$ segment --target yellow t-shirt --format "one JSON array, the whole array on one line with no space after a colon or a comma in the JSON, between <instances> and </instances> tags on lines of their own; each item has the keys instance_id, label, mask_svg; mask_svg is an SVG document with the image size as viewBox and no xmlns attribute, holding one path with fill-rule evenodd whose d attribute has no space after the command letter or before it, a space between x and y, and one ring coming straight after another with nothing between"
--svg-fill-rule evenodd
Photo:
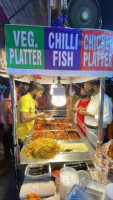
<instances>
[{"instance_id":1,"label":"yellow t-shirt","mask_svg":"<svg viewBox=\"0 0 113 200\"><path fill-rule=\"evenodd\" d=\"M30 94L31 93L27 93L27 94L20 98L19 102L17 106L17 126L18 138L24 140L26 136L26 134L27 136L32 128L33 128L35 120L33 120L29 122L25 123L21 123L20 120L20 112L25 112L29 115L33 115L31 116L35 115L35 101Z\"/></svg>"}]
</instances>

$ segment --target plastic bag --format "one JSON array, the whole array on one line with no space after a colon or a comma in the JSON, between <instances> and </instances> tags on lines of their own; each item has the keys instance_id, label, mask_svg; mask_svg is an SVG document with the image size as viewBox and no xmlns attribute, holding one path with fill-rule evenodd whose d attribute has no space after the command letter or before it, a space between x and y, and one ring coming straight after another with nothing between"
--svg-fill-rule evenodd
<instances>
[{"instance_id":1,"label":"plastic bag","mask_svg":"<svg viewBox=\"0 0 113 200\"><path fill-rule=\"evenodd\" d=\"M104 175L107 175L110 169L113 169L113 158L112 160L113 156L113 141L111 138L111 140L103 145L103 146L96 150L95 151L93 155L93 162L96 168L104 173Z\"/></svg>"}]
</instances>

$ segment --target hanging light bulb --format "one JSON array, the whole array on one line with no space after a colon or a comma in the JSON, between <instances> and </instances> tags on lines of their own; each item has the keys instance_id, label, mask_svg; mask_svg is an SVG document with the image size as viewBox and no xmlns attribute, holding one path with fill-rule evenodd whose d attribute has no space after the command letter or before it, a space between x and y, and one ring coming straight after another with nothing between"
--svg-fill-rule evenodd
<instances>
[{"instance_id":1,"label":"hanging light bulb","mask_svg":"<svg viewBox=\"0 0 113 200\"><path fill-rule=\"evenodd\" d=\"M55 87L56 89L58 87L54 82L51 86L50 90L50 94L53 95L53 91Z\"/></svg>"},{"instance_id":2,"label":"hanging light bulb","mask_svg":"<svg viewBox=\"0 0 113 200\"><path fill-rule=\"evenodd\" d=\"M52 98L52 103L54 106L61 107L65 105L66 103L66 96L65 95L61 96L57 96L53 95Z\"/></svg>"},{"instance_id":3,"label":"hanging light bulb","mask_svg":"<svg viewBox=\"0 0 113 200\"><path fill-rule=\"evenodd\" d=\"M54 106L61 107L65 105L66 103L65 88L61 85L60 81L61 79L62 78L58 77L58 82L56 86L56 84L52 84L50 92L51 96L52 94L52 98L51 102Z\"/></svg>"}]
</instances>

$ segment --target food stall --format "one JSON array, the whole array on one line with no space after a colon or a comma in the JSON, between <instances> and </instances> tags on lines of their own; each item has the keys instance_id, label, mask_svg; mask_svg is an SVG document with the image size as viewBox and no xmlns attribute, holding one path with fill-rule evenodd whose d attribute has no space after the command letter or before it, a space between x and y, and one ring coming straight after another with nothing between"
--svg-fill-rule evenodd
<instances>
[{"instance_id":1,"label":"food stall","mask_svg":"<svg viewBox=\"0 0 113 200\"><path fill-rule=\"evenodd\" d=\"M113 51L112 43L113 39L113 33L109 31L98 30L84 29L56 28L44 27L16 25L6 25L5 28L6 46L7 68L9 75L10 73L11 93L13 109L13 128L15 151L16 165L16 169L25 164L31 164L38 163L36 164L53 163L51 164L60 163L67 163L88 161L92 161L92 154L94 149L85 137L81 133L79 129L75 125L72 121L68 123L61 122L61 126L63 125L65 135L62 141L59 136L60 134L58 126L60 123L57 124L53 119L51 128L46 129L46 131L42 132L43 136L41 139L48 139L46 135L49 130L52 136L53 141L60 145L60 151L56 151L55 157L51 159L41 159L33 157L25 156L27 155L23 150L19 153L19 148L17 135L16 128L16 111L14 93L14 80L13 75L34 75L39 74L43 76L58 76L67 78L71 84L75 81L76 77L81 77L81 81L84 76L89 77L112 77L113 75L112 51ZM32 132L24 145L24 147L29 154L30 142L33 147L39 145L34 141L30 141L34 136L35 132ZM103 120L99 121L100 125L100 129L98 137L99 142L101 142L102 136L102 121ZM69 138L69 127L73 128L74 133L76 136L76 138ZM100 105L102 104L103 93L101 89L100 95ZM102 105L100 107L99 116L102 112ZM79 150L74 150L77 145ZM104 82L103 79L105 78L101 78L101 83ZM102 83L100 88L103 89ZM52 140L49 138L48 143ZM71 146L74 146L72 151ZM20 157L20 163L18 162ZM69 125L67 128L66 125Z\"/></svg>"}]
</instances>

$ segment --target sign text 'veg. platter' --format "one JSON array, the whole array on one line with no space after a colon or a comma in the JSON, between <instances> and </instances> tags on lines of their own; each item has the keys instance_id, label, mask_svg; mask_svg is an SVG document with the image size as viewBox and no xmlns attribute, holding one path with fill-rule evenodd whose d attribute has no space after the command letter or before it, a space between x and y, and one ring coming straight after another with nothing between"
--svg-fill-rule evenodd
<instances>
[{"instance_id":1,"label":"sign text 'veg. platter'","mask_svg":"<svg viewBox=\"0 0 113 200\"><path fill-rule=\"evenodd\" d=\"M13 29L9 26L10 27L9 32L11 32L10 37L10 39L8 34L7 33L6 43L8 40L11 41L11 46L10 44L9 50L6 45L6 50L8 50L7 58L10 66L14 68L18 68L21 66L24 68L30 68L28 69L34 68L34 69L38 68L43 69L44 67L44 29L42 28L37 29L36 27L33 27L33 29L27 26L26 27L14 26L13 25Z\"/></svg>"}]
</instances>

